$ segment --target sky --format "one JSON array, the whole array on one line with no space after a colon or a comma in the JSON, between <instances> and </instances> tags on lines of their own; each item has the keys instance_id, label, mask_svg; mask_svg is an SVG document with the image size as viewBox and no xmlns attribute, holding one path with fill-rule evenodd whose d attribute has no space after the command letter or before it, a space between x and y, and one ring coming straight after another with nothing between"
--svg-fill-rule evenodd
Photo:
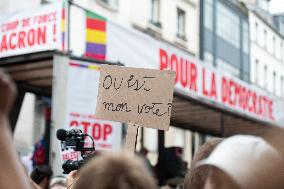
<instances>
[{"instance_id":1,"label":"sky","mask_svg":"<svg viewBox=\"0 0 284 189\"><path fill-rule=\"evenodd\" d=\"M271 0L269 7L270 5L270 11L271 13L275 13L284 12L284 0Z\"/></svg>"}]
</instances>

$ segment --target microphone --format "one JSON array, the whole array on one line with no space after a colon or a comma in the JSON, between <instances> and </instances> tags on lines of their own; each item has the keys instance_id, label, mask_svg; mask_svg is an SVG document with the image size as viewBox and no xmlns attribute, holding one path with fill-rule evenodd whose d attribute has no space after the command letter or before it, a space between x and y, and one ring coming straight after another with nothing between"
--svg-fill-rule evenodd
<instances>
[{"instance_id":1,"label":"microphone","mask_svg":"<svg viewBox=\"0 0 284 189\"><path fill-rule=\"evenodd\" d=\"M64 129L58 129L56 135L58 140L63 141L67 141L65 140L71 137L76 137L89 136L86 134L82 133L82 131L78 129L72 129L68 131L67 131Z\"/></svg>"}]
</instances>

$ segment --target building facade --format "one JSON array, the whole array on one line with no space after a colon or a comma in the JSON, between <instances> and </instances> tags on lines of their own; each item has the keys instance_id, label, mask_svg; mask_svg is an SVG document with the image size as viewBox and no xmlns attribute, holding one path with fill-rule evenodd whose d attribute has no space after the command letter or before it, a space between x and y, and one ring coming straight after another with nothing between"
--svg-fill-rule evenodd
<instances>
[{"instance_id":1,"label":"building facade","mask_svg":"<svg viewBox=\"0 0 284 189\"><path fill-rule=\"evenodd\" d=\"M284 49L283 47L284 43L284 39L282 34L277 29L273 24L272 19L272 15L267 19L263 14L255 9L250 9L249 17L250 25L251 51L251 82L267 91L271 94L283 99L284 95Z\"/></svg>"}]
</instances>

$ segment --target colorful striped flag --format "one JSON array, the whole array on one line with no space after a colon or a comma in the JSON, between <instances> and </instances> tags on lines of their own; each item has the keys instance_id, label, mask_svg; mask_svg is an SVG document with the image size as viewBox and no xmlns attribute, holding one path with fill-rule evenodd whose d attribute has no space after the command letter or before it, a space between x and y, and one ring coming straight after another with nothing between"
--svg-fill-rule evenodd
<instances>
[{"instance_id":1,"label":"colorful striped flag","mask_svg":"<svg viewBox=\"0 0 284 189\"><path fill-rule=\"evenodd\" d=\"M62 41L61 39L62 45L62 49L64 52L65 48L65 4L63 4L62 12L61 27L61 35Z\"/></svg>"},{"instance_id":2,"label":"colorful striped flag","mask_svg":"<svg viewBox=\"0 0 284 189\"><path fill-rule=\"evenodd\" d=\"M70 61L69 66L84 68L86 68L90 70L95 70L99 71L100 69L101 68L97 65L88 65L82 64L71 62Z\"/></svg>"},{"instance_id":3,"label":"colorful striped flag","mask_svg":"<svg viewBox=\"0 0 284 189\"><path fill-rule=\"evenodd\" d=\"M89 11L86 11L86 45L85 56L88 57L101 60L105 60L106 56L106 29L106 20L105 18L94 13Z\"/></svg>"}]
</instances>

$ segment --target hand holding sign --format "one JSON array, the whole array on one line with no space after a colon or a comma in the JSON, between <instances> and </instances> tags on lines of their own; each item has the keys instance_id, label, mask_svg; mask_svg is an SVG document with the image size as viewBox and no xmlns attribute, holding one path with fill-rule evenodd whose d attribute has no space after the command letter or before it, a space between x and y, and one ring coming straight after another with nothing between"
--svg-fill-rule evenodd
<instances>
[{"instance_id":1,"label":"hand holding sign","mask_svg":"<svg viewBox=\"0 0 284 189\"><path fill-rule=\"evenodd\" d=\"M135 68L131 68L116 66L105 65L101 67L99 90L96 112L97 117L108 120L130 123L130 127L133 125L164 130L168 130L170 121L174 84L175 72L171 71L162 71L149 69ZM137 128L135 132L131 131L132 135L136 136ZM132 143L127 140L126 144ZM127 139L134 138L128 136Z\"/></svg>"}]
</instances>

